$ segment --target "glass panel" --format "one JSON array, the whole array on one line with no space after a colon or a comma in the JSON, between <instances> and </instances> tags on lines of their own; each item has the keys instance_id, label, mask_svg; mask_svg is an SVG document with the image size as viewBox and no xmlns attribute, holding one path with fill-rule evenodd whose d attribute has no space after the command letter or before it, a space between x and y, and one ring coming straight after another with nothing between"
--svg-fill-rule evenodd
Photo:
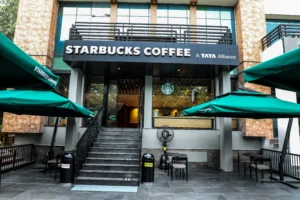
<instances>
[{"instance_id":1,"label":"glass panel","mask_svg":"<svg viewBox=\"0 0 300 200\"><path fill-rule=\"evenodd\" d=\"M131 17L130 19L130 23L147 23L148 25L149 21L149 17Z\"/></svg>"},{"instance_id":2,"label":"glass panel","mask_svg":"<svg viewBox=\"0 0 300 200\"><path fill-rule=\"evenodd\" d=\"M227 26L232 32L232 27L233 23L232 25L233 21L231 20L221 20L221 26Z\"/></svg>"},{"instance_id":3,"label":"glass panel","mask_svg":"<svg viewBox=\"0 0 300 200\"><path fill-rule=\"evenodd\" d=\"M90 22L91 20L91 16L77 16L76 21L79 22Z\"/></svg>"},{"instance_id":4,"label":"glass panel","mask_svg":"<svg viewBox=\"0 0 300 200\"><path fill-rule=\"evenodd\" d=\"M91 20L91 22L102 22L109 23L110 22L110 18L108 17L92 17Z\"/></svg>"},{"instance_id":5,"label":"glass panel","mask_svg":"<svg viewBox=\"0 0 300 200\"><path fill-rule=\"evenodd\" d=\"M277 24L273 22L266 22L266 25L267 33L271 32L272 30L276 28Z\"/></svg>"},{"instance_id":6,"label":"glass panel","mask_svg":"<svg viewBox=\"0 0 300 200\"><path fill-rule=\"evenodd\" d=\"M92 15L99 16L109 16L110 14L110 8L92 8Z\"/></svg>"},{"instance_id":7,"label":"glass panel","mask_svg":"<svg viewBox=\"0 0 300 200\"><path fill-rule=\"evenodd\" d=\"M197 18L206 18L205 6L197 6L196 15Z\"/></svg>"},{"instance_id":8,"label":"glass panel","mask_svg":"<svg viewBox=\"0 0 300 200\"><path fill-rule=\"evenodd\" d=\"M103 105L103 100L104 84L104 80L103 76L86 76L85 83L84 103L84 106L88 109L94 112L97 112ZM88 126L91 121L89 120L91 119L84 118L83 121L83 126Z\"/></svg>"},{"instance_id":9,"label":"glass panel","mask_svg":"<svg viewBox=\"0 0 300 200\"><path fill-rule=\"evenodd\" d=\"M164 4L158 4L157 9L157 16L160 17L167 17L168 15L168 9L169 9L168 5Z\"/></svg>"},{"instance_id":10,"label":"glass panel","mask_svg":"<svg viewBox=\"0 0 300 200\"><path fill-rule=\"evenodd\" d=\"M107 114L107 125L110 127L115 127L117 122L117 112L118 114L117 100L118 92L117 81L113 80L112 79L109 83L108 101Z\"/></svg>"},{"instance_id":11,"label":"glass panel","mask_svg":"<svg viewBox=\"0 0 300 200\"><path fill-rule=\"evenodd\" d=\"M130 9L130 5L126 3L120 3L119 2L118 7L117 15L122 15L129 16L130 12L129 13Z\"/></svg>"},{"instance_id":12,"label":"glass panel","mask_svg":"<svg viewBox=\"0 0 300 200\"><path fill-rule=\"evenodd\" d=\"M120 23L129 23L130 22L129 17L128 15L128 17L122 16L118 16L117 18L117 22Z\"/></svg>"},{"instance_id":13,"label":"glass panel","mask_svg":"<svg viewBox=\"0 0 300 200\"><path fill-rule=\"evenodd\" d=\"M220 14L219 7L213 6L206 6L206 16L209 20L209 18L212 19L220 19Z\"/></svg>"},{"instance_id":14,"label":"glass panel","mask_svg":"<svg viewBox=\"0 0 300 200\"><path fill-rule=\"evenodd\" d=\"M149 4L131 4L130 12L130 16L149 16Z\"/></svg>"},{"instance_id":15,"label":"glass panel","mask_svg":"<svg viewBox=\"0 0 300 200\"><path fill-rule=\"evenodd\" d=\"M186 18L169 18L169 24L175 24L180 25L181 24L186 25L184 24L189 24L188 21L188 19Z\"/></svg>"},{"instance_id":16,"label":"glass panel","mask_svg":"<svg viewBox=\"0 0 300 200\"><path fill-rule=\"evenodd\" d=\"M185 18L188 17L187 12L187 6L185 5L169 5L169 14L168 12L169 17L181 17Z\"/></svg>"},{"instance_id":17,"label":"glass panel","mask_svg":"<svg viewBox=\"0 0 300 200\"><path fill-rule=\"evenodd\" d=\"M220 7L221 19L234 19L234 12L232 8L224 7Z\"/></svg>"},{"instance_id":18,"label":"glass panel","mask_svg":"<svg viewBox=\"0 0 300 200\"><path fill-rule=\"evenodd\" d=\"M155 77L153 80L153 107L154 127L160 127L164 125L167 125L171 127L182 128L206 128L210 129L214 127L214 118L208 117L209 118L185 117L182 113L184 109L203 103L212 99L213 98L212 93L213 81L209 79L178 78L163 78Z\"/></svg>"},{"instance_id":19,"label":"glass panel","mask_svg":"<svg viewBox=\"0 0 300 200\"><path fill-rule=\"evenodd\" d=\"M64 41L69 39L69 35L70 29L71 28L74 23L75 25L75 20L76 16L63 16L62 22L62 26L61 31L60 41Z\"/></svg>"},{"instance_id":20,"label":"glass panel","mask_svg":"<svg viewBox=\"0 0 300 200\"><path fill-rule=\"evenodd\" d=\"M86 5L83 7L78 7L77 11L77 15L91 15L91 9L90 5Z\"/></svg>"},{"instance_id":21,"label":"glass panel","mask_svg":"<svg viewBox=\"0 0 300 200\"><path fill-rule=\"evenodd\" d=\"M166 18L157 18L157 24L168 24L168 19Z\"/></svg>"},{"instance_id":22,"label":"glass panel","mask_svg":"<svg viewBox=\"0 0 300 200\"><path fill-rule=\"evenodd\" d=\"M62 8L63 12L63 15L70 15L68 14L72 15L76 15L77 8L75 7L64 7Z\"/></svg>"},{"instance_id":23,"label":"glass panel","mask_svg":"<svg viewBox=\"0 0 300 200\"><path fill-rule=\"evenodd\" d=\"M220 26L220 20L208 19L207 20L207 25L214 26Z\"/></svg>"},{"instance_id":24,"label":"glass panel","mask_svg":"<svg viewBox=\"0 0 300 200\"><path fill-rule=\"evenodd\" d=\"M206 19L197 19L197 25L206 25Z\"/></svg>"}]
</instances>

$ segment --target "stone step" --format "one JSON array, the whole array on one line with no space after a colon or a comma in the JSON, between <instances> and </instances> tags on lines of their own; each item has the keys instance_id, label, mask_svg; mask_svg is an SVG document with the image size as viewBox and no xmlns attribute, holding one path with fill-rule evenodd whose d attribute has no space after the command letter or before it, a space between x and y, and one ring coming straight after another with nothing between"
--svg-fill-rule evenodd
<instances>
[{"instance_id":1,"label":"stone step","mask_svg":"<svg viewBox=\"0 0 300 200\"><path fill-rule=\"evenodd\" d=\"M137 136L142 135L138 132L105 132L101 131L97 134L100 135L108 135L112 136L114 135L133 136Z\"/></svg>"},{"instance_id":2,"label":"stone step","mask_svg":"<svg viewBox=\"0 0 300 200\"><path fill-rule=\"evenodd\" d=\"M139 173L136 171L122 171L104 170L80 170L79 172L79 176L84 177L102 177L123 178L139 178Z\"/></svg>"},{"instance_id":3,"label":"stone step","mask_svg":"<svg viewBox=\"0 0 300 200\"><path fill-rule=\"evenodd\" d=\"M120 158L127 159L125 158L139 159L139 153L131 153L115 152L89 152L88 155L88 157L101 158Z\"/></svg>"},{"instance_id":4,"label":"stone step","mask_svg":"<svg viewBox=\"0 0 300 200\"><path fill-rule=\"evenodd\" d=\"M90 150L94 152L116 152L131 153L137 153L141 150L138 148L119 148L103 147L91 147Z\"/></svg>"},{"instance_id":5,"label":"stone step","mask_svg":"<svg viewBox=\"0 0 300 200\"><path fill-rule=\"evenodd\" d=\"M140 146L139 142L138 144L119 143L104 143L94 142L92 147L104 147L119 148L139 148Z\"/></svg>"},{"instance_id":6,"label":"stone step","mask_svg":"<svg viewBox=\"0 0 300 200\"><path fill-rule=\"evenodd\" d=\"M139 140L140 138L140 136L132 136L116 135L99 135L96 137L96 141L98 139L102 140L100 139L114 139L127 141L130 140L128 141L135 140Z\"/></svg>"},{"instance_id":7,"label":"stone step","mask_svg":"<svg viewBox=\"0 0 300 200\"><path fill-rule=\"evenodd\" d=\"M76 183L78 184L95 185L110 185L127 186L138 186L139 182L139 179L137 178L114 178L108 177L110 178L103 177L105 178L99 177L79 177L76 179Z\"/></svg>"},{"instance_id":8,"label":"stone step","mask_svg":"<svg viewBox=\"0 0 300 200\"><path fill-rule=\"evenodd\" d=\"M126 139L122 138L124 139L120 138L122 139L118 138L104 138L98 137L100 138L96 138L95 141L96 142L108 142L119 143L119 142L123 143L127 142L125 143L139 143L140 141L140 139L133 138L129 138L127 137Z\"/></svg>"},{"instance_id":9,"label":"stone step","mask_svg":"<svg viewBox=\"0 0 300 200\"><path fill-rule=\"evenodd\" d=\"M140 132L140 129L136 128L103 128L102 127L101 132Z\"/></svg>"},{"instance_id":10,"label":"stone step","mask_svg":"<svg viewBox=\"0 0 300 200\"><path fill-rule=\"evenodd\" d=\"M96 164L87 163L83 164L83 170L104 170L121 171L138 171L139 169L139 165L135 164Z\"/></svg>"},{"instance_id":11,"label":"stone step","mask_svg":"<svg viewBox=\"0 0 300 200\"><path fill-rule=\"evenodd\" d=\"M115 164L119 165L126 164L137 164L138 166L139 162L139 159L132 159L128 158L130 159L118 158L99 158L90 157L86 158L86 163L103 164Z\"/></svg>"}]
</instances>

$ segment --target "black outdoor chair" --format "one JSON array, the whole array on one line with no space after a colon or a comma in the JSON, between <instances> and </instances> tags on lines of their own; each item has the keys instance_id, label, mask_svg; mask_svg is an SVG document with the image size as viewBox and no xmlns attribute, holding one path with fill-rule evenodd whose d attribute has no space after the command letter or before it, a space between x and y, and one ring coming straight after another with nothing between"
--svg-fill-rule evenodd
<instances>
[{"instance_id":1,"label":"black outdoor chair","mask_svg":"<svg viewBox=\"0 0 300 200\"><path fill-rule=\"evenodd\" d=\"M185 156L174 156L176 157L172 157L171 166L170 164L171 174L171 181L173 181L173 174L174 170L178 171L179 170L180 175L185 175L186 179L187 182L188 180L188 158Z\"/></svg>"},{"instance_id":2,"label":"black outdoor chair","mask_svg":"<svg viewBox=\"0 0 300 200\"><path fill-rule=\"evenodd\" d=\"M46 159L46 163L44 171L44 174L46 174L46 173L49 169L51 174L53 169L55 170L55 178L56 180L57 170L59 169L62 156L61 154L58 154L56 158L54 158L54 153L53 151L49 151L47 154Z\"/></svg>"},{"instance_id":3,"label":"black outdoor chair","mask_svg":"<svg viewBox=\"0 0 300 200\"><path fill-rule=\"evenodd\" d=\"M252 168L256 169L255 170L256 178L257 183L258 181L258 170L260 170L262 175L262 180L264 177L264 170L269 170L270 174L271 181L272 179L272 162L271 158L258 157L251 159L250 170L250 176L252 179Z\"/></svg>"},{"instance_id":4,"label":"black outdoor chair","mask_svg":"<svg viewBox=\"0 0 300 200\"><path fill-rule=\"evenodd\" d=\"M244 171L244 175L246 175L247 171L250 167L251 161L250 162L250 157L251 153L241 153L243 154L238 154L238 173L240 173L240 164L243 164Z\"/></svg>"}]
</instances>

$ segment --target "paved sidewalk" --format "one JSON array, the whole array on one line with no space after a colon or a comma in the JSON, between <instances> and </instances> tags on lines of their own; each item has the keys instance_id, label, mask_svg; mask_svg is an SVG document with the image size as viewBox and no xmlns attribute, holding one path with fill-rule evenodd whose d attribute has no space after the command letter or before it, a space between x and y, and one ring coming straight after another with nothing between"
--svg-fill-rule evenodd
<instances>
[{"instance_id":1,"label":"paved sidewalk","mask_svg":"<svg viewBox=\"0 0 300 200\"><path fill-rule=\"evenodd\" d=\"M256 183L255 180L241 174L233 173L226 173L219 170L209 169L191 169L189 172L189 182L182 180L176 179L172 182L168 176L162 171L156 168L155 175L155 181L152 186L141 184L137 193L123 193L101 192L75 192L69 190L74 186L59 184L59 180L54 181L54 173L45 175L39 172L41 169L33 169L33 165L19 170L7 173L2 175L2 180L0 192L0 199L50 199L73 200L91 200L95 199L100 200L147 200L151 199L156 200L241 200L267 200L271 199L286 200L300 200L300 190L290 188L282 184L266 184Z\"/></svg>"}]
</instances>

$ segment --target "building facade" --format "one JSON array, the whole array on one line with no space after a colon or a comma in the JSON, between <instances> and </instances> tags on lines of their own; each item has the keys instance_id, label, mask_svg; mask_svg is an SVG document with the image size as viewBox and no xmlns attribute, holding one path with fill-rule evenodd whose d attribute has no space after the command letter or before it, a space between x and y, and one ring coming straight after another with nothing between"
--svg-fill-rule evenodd
<instances>
[{"instance_id":1,"label":"building facade","mask_svg":"<svg viewBox=\"0 0 300 200\"><path fill-rule=\"evenodd\" d=\"M279 148L286 122L281 120L265 119L261 120L221 118L183 117L182 110L207 101L217 96L238 89L239 83L254 90L270 94L273 89L252 84L244 84L241 72L245 69L285 52L281 50L269 50L278 46L277 41L272 41L267 48L261 40L280 24L298 24L300 16L295 9L298 2L294 0L288 0L288 4L278 0L178 0L174 1L162 0L96 0L90 1L82 0L42 0L36 1L20 0L16 30L14 42L35 59L62 77L57 90L72 100L96 112L103 106L104 111L103 126L110 128L143 128L143 140L142 147L144 152L152 152L158 160L162 152L161 142L157 138L157 131L166 126L174 131L174 138L168 145L168 149L188 154L190 162L204 166L219 167L225 171L233 171L233 162L240 151L258 151L263 147L274 148L274 131L275 138L279 137ZM41 146L49 146L53 130L54 118L19 116L4 112L3 123L3 131L15 134L15 143L34 143ZM74 150L77 142L89 123L89 119L61 119L55 144L68 150ZM288 100L297 102L297 94L276 90L276 96L280 98L288 96ZM295 122L292 137L299 138L299 125ZM299 143L291 144L291 149ZM284 40L278 37L278 41Z\"/></svg>"}]
</instances>

